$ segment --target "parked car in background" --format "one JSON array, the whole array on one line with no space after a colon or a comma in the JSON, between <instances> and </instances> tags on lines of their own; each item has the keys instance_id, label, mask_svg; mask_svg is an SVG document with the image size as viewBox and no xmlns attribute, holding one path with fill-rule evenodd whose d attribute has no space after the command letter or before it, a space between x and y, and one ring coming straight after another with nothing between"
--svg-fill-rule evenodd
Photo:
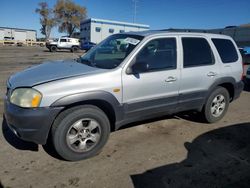
<instances>
[{"instance_id":1,"label":"parked car in background","mask_svg":"<svg viewBox=\"0 0 250 188\"><path fill-rule=\"evenodd\" d=\"M239 48L239 50L242 56L243 68L243 76L245 77L247 73L247 71L250 66L250 54L246 54L248 53L243 49L245 48Z\"/></svg>"},{"instance_id":2,"label":"parked car in background","mask_svg":"<svg viewBox=\"0 0 250 188\"><path fill-rule=\"evenodd\" d=\"M244 49L245 48L240 47L238 48L242 56L244 56L246 52Z\"/></svg>"},{"instance_id":3,"label":"parked car in background","mask_svg":"<svg viewBox=\"0 0 250 188\"><path fill-rule=\"evenodd\" d=\"M79 39L66 37L62 37L57 41L48 41L46 42L46 46L50 51L51 52L56 52L58 50L64 50L66 49L72 51L70 52L75 52L79 50L80 48L80 44Z\"/></svg>"},{"instance_id":4,"label":"parked car in background","mask_svg":"<svg viewBox=\"0 0 250 188\"><path fill-rule=\"evenodd\" d=\"M249 66L246 73L245 83L248 85L250 85L250 66Z\"/></svg>"},{"instance_id":5,"label":"parked car in background","mask_svg":"<svg viewBox=\"0 0 250 188\"><path fill-rule=\"evenodd\" d=\"M245 56L246 55L250 55L250 46L245 47L243 48Z\"/></svg>"},{"instance_id":6,"label":"parked car in background","mask_svg":"<svg viewBox=\"0 0 250 188\"><path fill-rule=\"evenodd\" d=\"M51 140L55 149L64 159L74 161L89 158L99 153L108 140L110 132L130 123L164 115L190 110L194 110L209 123L217 122L224 117L231 102L239 97L244 85L242 81L242 58L236 45L230 36L202 33L187 33L152 31L136 32L112 35L77 60L65 60L48 62L28 69L11 76L7 82L7 90L4 105L4 114L8 125L13 132L22 139L40 144L45 144ZM120 48L121 43L124 47Z\"/></svg>"},{"instance_id":7,"label":"parked car in background","mask_svg":"<svg viewBox=\"0 0 250 188\"><path fill-rule=\"evenodd\" d=\"M96 45L96 43L90 42L83 42L85 43L81 43L81 50L89 51L87 50L89 50Z\"/></svg>"}]
</instances>

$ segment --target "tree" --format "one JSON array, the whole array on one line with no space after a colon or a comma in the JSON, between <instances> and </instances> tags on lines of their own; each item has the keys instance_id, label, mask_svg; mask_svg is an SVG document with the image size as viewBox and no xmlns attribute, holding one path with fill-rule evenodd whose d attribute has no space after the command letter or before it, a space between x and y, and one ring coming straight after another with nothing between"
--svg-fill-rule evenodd
<instances>
[{"instance_id":1,"label":"tree","mask_svg":"<svg viewBox=\"0 0 250 188\"><path fill-rule=\"evenodd\" d=\"M81 20L85 19L86 17L87 12L86 8L76 4L71 0L58 0L54 8L55 19L56 19L58 26L59 32L67 32L70 37L76 29L80 29L80 24Z\"/></svg>"},{"instance_id":2,"label":"tree","mask_svg":"<svg viewBox=\"0 0 250 188\"><path fill-rule=\"evenodd\" d=\"M52 9L49 8L47 3L45 2L41 2L37 5L39 5L39 8L35 9L36 13L40 14L40 19L41 27L40 32L41 30L41 34L45 35L45 39L47 40L50 36L51 31L55 24L56 23L54 18L53 17L53 13Z\"/></svg>"}]
</instances>

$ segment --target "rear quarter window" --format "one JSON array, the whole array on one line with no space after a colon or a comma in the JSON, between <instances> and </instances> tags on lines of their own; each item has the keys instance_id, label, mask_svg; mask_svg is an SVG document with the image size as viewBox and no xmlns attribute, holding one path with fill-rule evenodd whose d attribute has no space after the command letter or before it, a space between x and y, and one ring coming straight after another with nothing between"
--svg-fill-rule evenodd
<instances>
[{"instance_id":1,"label":"rear quarter window","mask_svg":"<svg viewBox=\"0 0 250 188\"><path fill-rule=\"evenodd\" d=\"M212 39L212 41L214 44L218 52L223 63L229 63L236 62L238 59L238 54L236 50L234 45L231 40L225 39Z\"/></svg>"}]
</instances>

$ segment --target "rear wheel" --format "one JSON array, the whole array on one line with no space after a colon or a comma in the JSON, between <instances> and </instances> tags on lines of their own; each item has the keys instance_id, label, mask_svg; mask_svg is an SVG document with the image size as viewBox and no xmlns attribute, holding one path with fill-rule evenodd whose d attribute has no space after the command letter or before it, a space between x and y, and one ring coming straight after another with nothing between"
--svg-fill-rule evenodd
<instances>
[{"instance_id":1,"label":"rear wheel","mask_svg":"<svg viewBox=\"0 0 250 188\"><path fill-rule=\"evenodd\" d=\"M78 51L80 49L76 46L74 46L71 48L71 52L73 52L73 53Z\"/></svg>"},{"instance_id":2,"label":"rear wheel","mask_svg":"<svg viewBox=\"0 0 250 188\"><path fill-rule=\"evenodd\" d=\"M83 105L85 106L76 107L65 111L60 114L56 120L52 127L52 139L55 149L60 156L66 160L75 161L88 158L94 156L100 151L107 141L109 136L110 130L110 124L108 119L104 112L100 109L94 106L90 105Z\"/></svg>"},{"instance_id":3,"label":"rear wheel","mask_svg":"<svg viewBox=\"0 0 250 188\"><path fill-rule=\"evenodd\" d=\"M227 90L225 88L221 87L217 87L210 95L203 109L203 114L206 121L210 123L213 123L222 119L227 111L229 104L229 94Z\"/></svg>"}]
</instances>

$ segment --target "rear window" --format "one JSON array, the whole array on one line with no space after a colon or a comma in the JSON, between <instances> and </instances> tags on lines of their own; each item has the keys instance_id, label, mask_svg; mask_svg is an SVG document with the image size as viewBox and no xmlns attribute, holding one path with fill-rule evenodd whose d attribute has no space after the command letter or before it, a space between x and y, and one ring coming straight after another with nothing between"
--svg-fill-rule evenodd
<instances>
[{"instance_id":1,"label":"rear window","mask_svg":"<svg viewBox=\"0 0 250 188\"><path fill-rule=\"evenodd\" d=\"M212 39L213 42L216 47L217 50L223 63L227 63L236 62L238 59L238 55L234 45L233 44L231 40L225 39Z\"/></svg>"},{"instance_id":2,"label":"rear window","mask_svg":"<svg viewBox=\"0 0 250 188\"><path fill-rule=\"evenodd\" d=\"M190 38L184 37L186 38L182 38L183 49L184 53L184 68L197 66L201 66L214 64L214 57L209 44L208 43L206 39L202 38Z\"/></svg>"}]
</instances>

